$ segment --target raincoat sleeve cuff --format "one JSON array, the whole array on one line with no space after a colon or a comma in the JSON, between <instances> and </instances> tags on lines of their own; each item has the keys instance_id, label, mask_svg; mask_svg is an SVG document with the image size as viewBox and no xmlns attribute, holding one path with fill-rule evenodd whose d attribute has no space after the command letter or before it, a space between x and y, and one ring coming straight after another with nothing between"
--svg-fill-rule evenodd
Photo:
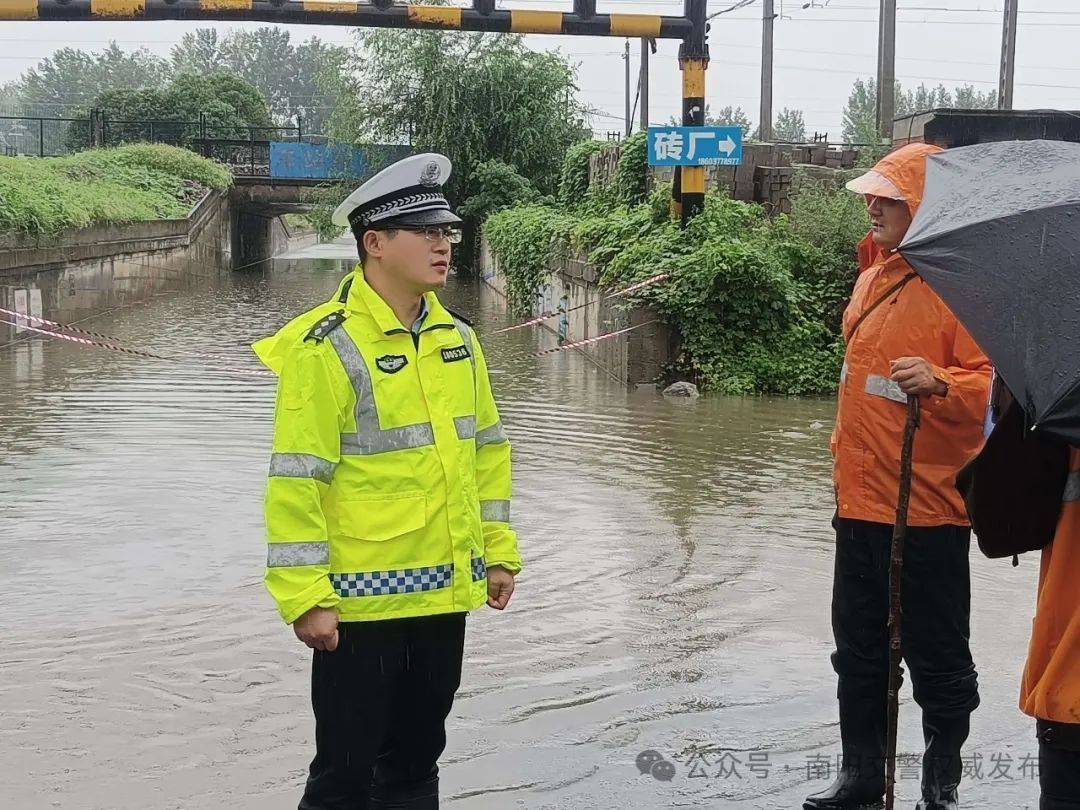
<instances>
[{"instance_id":1,"label":"raincoat sleeve cuff","mask_svg":"<svg viewBox=\"0 0 1080 810\"><path fill-rule=\"evenodd\" d=\"M921 404L924 410L940 419L949 420L963 420L966 414L964 391L957 384L955 376L947 369L932 365L933 377L947 386L946 394L942 396L934 394L921 398Z\"/></svg>"},{"instance_id":2,"label":"raincoat sleeve cuff","mask_svg":"<svg viewBox=\"0 0 1080 810\"><path fill-rule=\"evenodd\" d=\"M516 576L521 570L521 565L518 563L507 561L488 561L486 565L487 568L499 567L503 568Z\"/></svg>"},{"instance_id":3,"label":"raincoat sleeve cuff","mask_svg":"<svg viewBox=\"0 0 1080 810\"><path fill-rule=\"evenodd\" d=\"M296 596L278 604L279 611L285 623L290 625L314 607L333 608L340 602L340 598L333 589L328 578L320 577L318 582Z\"/></svg>"},{"instance_id":4,"label":"raincoat sleeve cuff","mask_svg":"<svg viewBox=\"0 0 1080 810\"><path fill-rule=\"evenodd\" d=\"M954 377L947 369L937 366L932 366L932 369L934 378L944 383L950 387L954 384Z\"/></svg>"},{"instance_id":5,"label":"raincoat sleeve cuff","mask_svg":"<svg viewBox=\"0 0 1080 810\"><path fill-rule=\"evenodd\" d=\"M949 398L955 384L955 380L953 376L947 369L937 366L932 366L933 378L945 384L947 388L945 395L941 396L934 394L924 398L923 405L929 412L934 412L944 406Z\"/></svg>"}]
</instances>

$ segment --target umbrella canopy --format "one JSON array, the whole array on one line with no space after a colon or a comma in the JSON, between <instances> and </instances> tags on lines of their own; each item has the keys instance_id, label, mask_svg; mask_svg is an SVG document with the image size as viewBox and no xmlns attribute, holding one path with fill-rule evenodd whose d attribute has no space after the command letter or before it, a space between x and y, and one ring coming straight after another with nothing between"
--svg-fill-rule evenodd
<instances>
[{"instance_id":1,"label":"umbrella canopy","mask_svg":"<svg viewBox=\"0 0 1080 810\"><path fill-rule=\"evenodd\" d=\"M1080 143L1036 140L989 143L955 149L929 156L925 195L899 252L949 307L976 340L1025 411L1033 428L1080 446Z\"/></svg>"}]
</instances>

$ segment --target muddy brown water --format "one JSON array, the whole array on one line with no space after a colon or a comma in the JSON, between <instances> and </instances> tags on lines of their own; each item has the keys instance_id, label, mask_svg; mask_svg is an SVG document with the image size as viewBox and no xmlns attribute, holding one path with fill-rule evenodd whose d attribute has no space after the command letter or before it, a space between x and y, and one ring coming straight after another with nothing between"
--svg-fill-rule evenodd
<instances>
[{"instance_id":1,"label":"muddy brown water","mask_svg":"<svg viewBox=\"0 0 1080 810\"><path fill-rule=\"evenodd\" d=\"M442 764L444 806L456 808L798 808L806 793L822 788L839 752L828 615L832 559L830 464L826 445L835 404L830 400L704 398L695 402L667 401L650 391L627 392L575 353L530 358L550 337L527 330L485 340L493 382L515 450L515 518L526 563L512 606L503 615L484 609L470 616L465 669ZM268 454L273 385L255 376L213 370L220 365L256 369L246 345L332 292L344 268L334 247L321 246L257 272L161 282L147 301L94 315L82 325L141 348L208 354L208 360L149 361L39 337L0 348L0 581L3 637L0 658L0 807L87 810L282 810L295 807L313 745L308 690L309 654L280 623L260 583L264 558L261 499ZM984 697L965 753L970 773L962 792L965 808L1036 807L1033 729L1015 707L1034 598L1037 558L1016 569L973 553L973 644ZM511 321L496 301L467 282L453 281L446 300L474 319L482 336ZM920 751L918 712L904 686L900 752ZM900 760L899 807L914 806L919 776L910 756ZM98 310L118 303L102 291Z\"/></svg>"}]
</instances>

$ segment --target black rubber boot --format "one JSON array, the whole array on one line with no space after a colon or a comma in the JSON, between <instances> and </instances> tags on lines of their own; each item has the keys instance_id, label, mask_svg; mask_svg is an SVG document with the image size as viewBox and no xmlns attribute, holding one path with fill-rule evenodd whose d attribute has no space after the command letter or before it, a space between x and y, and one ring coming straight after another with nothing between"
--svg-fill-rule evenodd
<instances>
[{"instance_id":1,"label":"black rubber boot","mask_svg":"<svg viewBox=\"0 0 1080 810\"><path fill-rule=\"evenodd\" d=\"M835 782L826 790L808 797L803 804L804 810L860 810L880 807L885 790L885 708L883 700L840 698L840 724L843 752L840 772Z\"/></svg>"},{"instance_id":2,"label":"black rubber boot","mask_svg":"<svg viewBox=\"0 0 1080 810\"><path fill-rule=\"evenodd\" d=\"M439 810L439 776L434 776L422 782L403 786L374 786L371 792L368 807L372 810Z\"/></svg>"},{"instance_id":3,"label":"black rubber boot","mask_svg":"<svg viewBox=\"0 0 1080 810\"><path fill-rule=\"evenodd\" d=\"M963 772L961 749L969 734L971 717L967 714L955 717L934 717L923 714L923 729L926 748L923 760L922 791L923 798L917 805L917 810L958 810L958 788Z\"/></svg>"}]
</instances>

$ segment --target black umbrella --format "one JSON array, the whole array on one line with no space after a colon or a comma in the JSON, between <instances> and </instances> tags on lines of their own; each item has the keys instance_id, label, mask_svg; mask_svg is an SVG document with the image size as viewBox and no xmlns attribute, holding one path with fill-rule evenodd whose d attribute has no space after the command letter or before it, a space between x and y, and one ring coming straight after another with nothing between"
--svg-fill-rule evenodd
<instances>
[{"instance_id":1,"label":"black umbrella","mask_svg":"<svg viewBox=\"0 0 1080 810\"><path fill-rule=\"evenodd\" d=\"M1031 426L1074 445L1080 445L1080 143L1036 140L989 143L955 149L929 156L924 198L899 252L964 324L1026 412Z\"/></svg>"}]
</instances>

